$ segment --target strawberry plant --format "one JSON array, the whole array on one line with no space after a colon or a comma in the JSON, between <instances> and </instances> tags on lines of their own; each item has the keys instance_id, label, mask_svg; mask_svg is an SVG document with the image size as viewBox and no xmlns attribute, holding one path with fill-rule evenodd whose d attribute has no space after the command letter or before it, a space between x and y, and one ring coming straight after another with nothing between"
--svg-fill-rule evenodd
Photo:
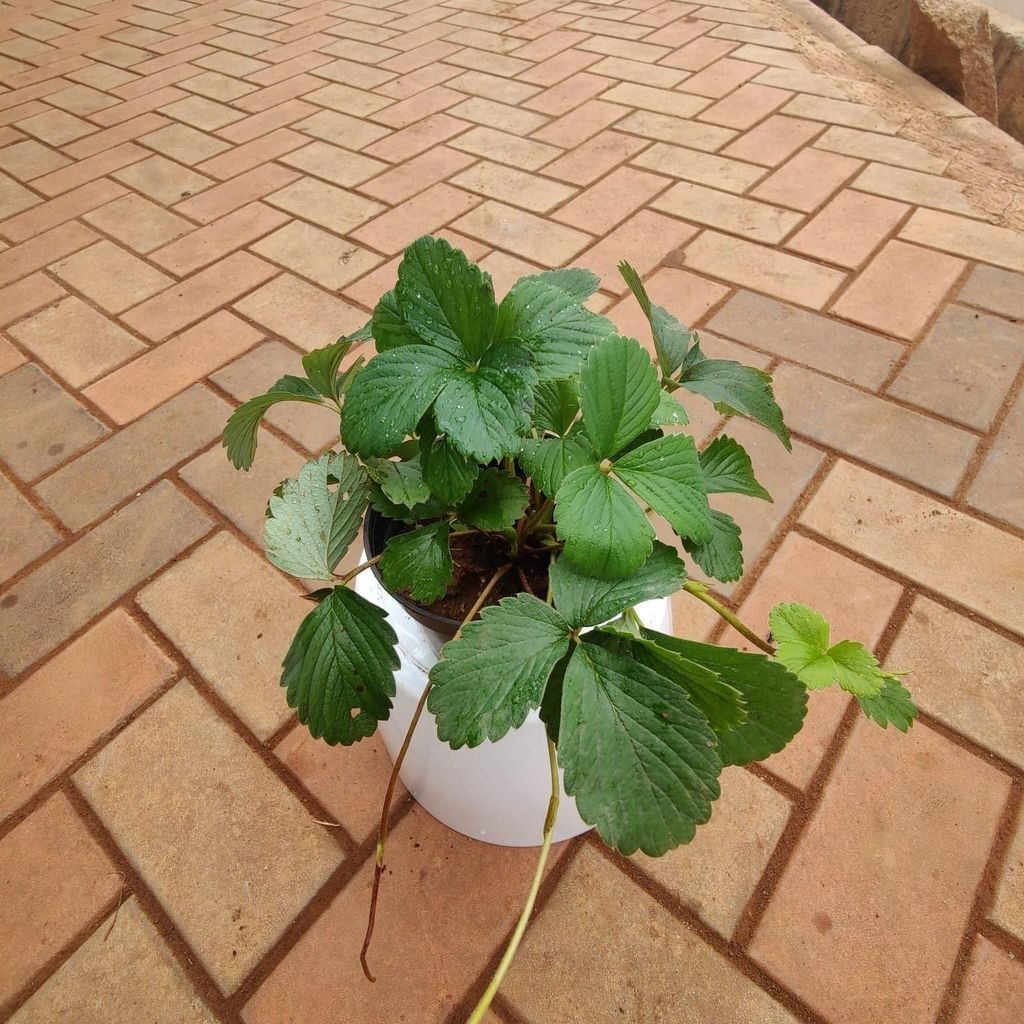
<instances>
[{"instance_id":1,"label":"strawberry plant","mask_svg":"<svg viewBox=\"0 0 1024 1024\"><path fill-rule=\"evenodd\" d=\"M348 745L372 734L391 711L399 653L385 612L348 586L361 571L374 570L389 592L422 609L458 607L460 624L434 664L388 786L379 832L369 941L395 780L424 707L433 715L438 737L455 749L500 740L537 708L546 729L553 787L535 883L510 946L473 1020L480 1020L518 945L542 874L559 795L557 764L581 817L616 851L657 856L691 840L712 812L722 769L768 758L794 739L805 717L809 691L836 685L851 693L874 721L906 731L917 712L904 685L855 640L833 641L823 616L801 604L780 604L770 613L770 641L738 620L699 578L733 582L743 573L740 527L713 500L726 492L771 502L743 447L725 432L700 449L686 429L688 402L708 399L722 414L753 419L789 449L791 440L766 372L703 354L699 336L650 299L637 273L625 262L618 268L649 322L651 351L585 306L600 280L586 269L560 269L524 277L498 302L489 276L441 238L422 237L405 250L395 287L381 298L366 328L302 358L303 376L287 376L233 412L223 435L229 458L241 470L251 467L263 414L279 401L327 405L340 416L340 444L282 483L269 500L264 534L268 559L294 578L324 581L282 662L286 700L315 737ZM758 649L756 653L687 640L645 627L633 608L683 591L712 608ZM390 525L381 549L347 572L337 570L367 514ZM467 572L467 559L488 565L486 574Z\"/></svg>"}]
</instances>

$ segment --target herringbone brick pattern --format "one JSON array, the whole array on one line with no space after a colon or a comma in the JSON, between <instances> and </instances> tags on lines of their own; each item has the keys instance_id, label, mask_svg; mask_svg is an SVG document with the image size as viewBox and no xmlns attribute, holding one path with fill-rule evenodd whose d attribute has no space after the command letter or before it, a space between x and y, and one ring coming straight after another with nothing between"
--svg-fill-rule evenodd
<instances>
[{"instance_id":1,"label":"herringbone brick pattern","mask_svg":"<svg viewBox=\"0 0 1024 1024\"><path fill-rule=\"evenodd\" d=\"M261 505L274 486L332 439L332 418L281 407L269 414L252 474L235 474L217 444L229 410L294 367L298 355L362 324L412 238L438 231L484 264L500 289L536 268L580 263L604 277L597 303L626 333L645 334L614 265L625 256L639 268L655 298L704 331L706 350L769 369L796 439L792 456L746 423L728 426L750 449L775 504L737 503L750 575L724 595L761 629L776 599L808 600L910 677L924 715L907 739L874 728L839 694L814 699L806 732L788 752L748 771L729 770L715 819L694 844L658 861L615 857L587 836L559 850L532 927L491 1019L511 1024L629 1021L1016 1024L1024 1018L1024 396L1024 237L998 215L1021 182L985 193L958 169L973 120L919 83L895 103L866 100L869 74L770 0L286 0L6 0L0 7L0 1013L27 1022L462 1022L502 949L532 870L533 852L486 847L447 832L405 798L398 808L378 929L377 986L364 982L357 960L386 755L371 742L347 751L314 744L287 712L277 684L280 659L305 603L260 556ZM680 602L677 629L718 638L722 629ZM724 428L716 413L694 416L699 440Z\"/></svg>"}]
</instances>

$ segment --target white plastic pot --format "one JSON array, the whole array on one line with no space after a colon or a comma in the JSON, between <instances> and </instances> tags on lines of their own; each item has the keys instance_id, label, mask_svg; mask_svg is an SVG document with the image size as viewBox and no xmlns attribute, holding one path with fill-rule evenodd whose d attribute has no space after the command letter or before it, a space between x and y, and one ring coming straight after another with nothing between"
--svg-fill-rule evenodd
<instances>
[{"instance_id":1,"label":"white plastic pot","mask_svg":"<svg viewBox=\"0 0 1024 1024\"><path fill-rule=\"evenodd\" d=\"M478 747L454 750L437 738L434 717L426 710L415 732L400 773L402 783L434 818L468 837L503 846L539 846L550 794L550 780L545 729L536 711L531 711L523 725L495 743L486 741ZM397 693L389 720L380 724L379 730L392 761L397 756L415 709L446 637L418 623L382 586L374 573L367 571L355 578L355 591L387 611L389 623L398 635L401 666L395 675ZM563 789L553 837L556 842L581 834L591 828L579 817L574 800ZM643 603L635 610L648 628L671 632L671 606L668 598Z\"/></svg>"}]
</instances>

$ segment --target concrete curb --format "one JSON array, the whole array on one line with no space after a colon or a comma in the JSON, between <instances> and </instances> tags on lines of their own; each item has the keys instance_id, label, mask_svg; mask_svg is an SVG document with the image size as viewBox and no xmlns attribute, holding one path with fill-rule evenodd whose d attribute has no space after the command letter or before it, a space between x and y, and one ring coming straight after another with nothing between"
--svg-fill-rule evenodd
<instances>
[{"instance_id":1,"label":"concrete curb","mask_svg":"<svg viewBox=\"0 0 1024 1024\"><path fill-rule=\"evenodd\" d=\"M1024 174L1024 145L989 120L980 116L924 78L880 47L867 42L810 0L773 0L774 5L783 9L806 24L810 30L822 37L860 65L868 76L879 78L926 111L951 120L950 129L963 136L962 142L966 146L980 142L997 150L1012 172ZM1024 43L1024 27L1012 18L993 12L997 16L1021 31Z\"/></svg>"},{"instance_id":2,"label":"concrete curb","mask_svg":"<svg viewBox=\"0 0 1024 1024\"><path fill-rule=\"evenodd\" d=\"M827 10L841 8L837 1L816 6L811 0L777 0L781 6L810 25L816 32L866 64L870 69L895 82L928 109L951 117L981 116L996 124L1010 136L1024 142L1024 23L977 0L963 0L954 6L947 0L902 0L884 13L873 14L871 5L848 4L848 18L857 31L843 24ZM928 81L924 76L949 81L963 100L962 104Z\"/></svg>"}]
</instances>

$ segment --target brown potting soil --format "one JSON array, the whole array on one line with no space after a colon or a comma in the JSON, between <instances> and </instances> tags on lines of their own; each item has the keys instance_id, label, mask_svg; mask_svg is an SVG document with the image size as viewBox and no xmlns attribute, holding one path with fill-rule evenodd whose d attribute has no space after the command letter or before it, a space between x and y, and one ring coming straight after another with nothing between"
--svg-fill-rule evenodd
<instances>
[{"instance_id":1,"label":"brown potting soil","mask_svg":"<svg viewBox=\"0 0 1024 1024\"><path fill-rule=\"evenodd\" d=\"M482 534L471 534L452 538L450 545L454 566L453 579L446 595L430 605L418 605L429 611L460 621L464 619L493 575L509 558L508 544L502 537ZM545 552L527 552L522 554L515 564L498 583L485 604L495 604L502 598L522 592L531 592L542 600L547 596L549 555ZM527 582L525 586L519 570Z\"/></svg>"}]
</instances>

